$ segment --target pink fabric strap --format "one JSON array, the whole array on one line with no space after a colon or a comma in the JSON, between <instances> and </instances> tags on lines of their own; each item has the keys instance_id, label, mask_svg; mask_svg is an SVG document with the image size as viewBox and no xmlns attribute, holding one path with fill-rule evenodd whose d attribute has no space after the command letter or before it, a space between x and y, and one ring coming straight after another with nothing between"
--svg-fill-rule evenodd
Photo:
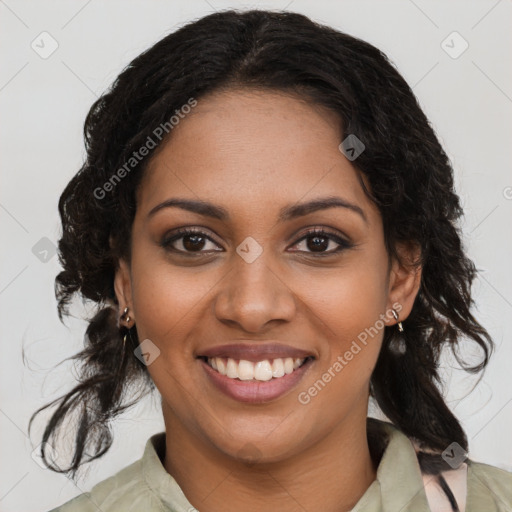
<instances>
[{"instance_id":1,"label":"pink fabric strap","mask_svg":"<svg viewBox=\"0 0 512 512\"><path fill-rule=\"evenodd\" d=\"M467 484L467 463L462 463L459 468L452 470L443 472L439 475L444 477L454 496L460 512L464 512L466 506ZM453 510L447 496L436 481L436 476L428 475L423 474L424 487L431 512L453 512Z\"/></svg>"}]
</instances>

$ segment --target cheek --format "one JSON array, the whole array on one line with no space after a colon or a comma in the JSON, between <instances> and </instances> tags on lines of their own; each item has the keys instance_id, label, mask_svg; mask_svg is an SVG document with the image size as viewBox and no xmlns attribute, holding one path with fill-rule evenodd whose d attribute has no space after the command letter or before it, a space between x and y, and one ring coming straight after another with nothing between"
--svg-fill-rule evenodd
<instances>
[{"instance_id":1,"label":"cheek","mask_svg":"<svg viewBox=\"0 0 512 512\"><path fill-rule=\"evenodd\" d=\"M362 258L359 263L355 257L352 263L343 267L337 272L332 272L324 277L317 275L315 279L308 279L307 284L304 288L305 293L304 300L308 305L315 308L315 312L325 324L325 331L329 337L334 337L344 343L350 335L356 335L361 331L374 325L384 311L387 301L386 278L385 273L379 264L375 262L371 263Z\"/></svg>"},{"instance_id":2,"label":"cheek","mask_svg":"<svg viewBox=\"0 0 512 512\"><path fill-rule=\"evenodd\" d=\"M169 263L160 255L154 255L159 251L151 250L134 251L132 262L132 286L134 307L139 335L152 339L158 346L168 344L171 338L180 339L196 321L200 310L217 280L210 272L201 271L197 268L176 266Z\"/></svg>"},{"instance_id":3,"label":"cheek","mask_svg":"<svg viewBox=\"0 0 512 512\"><path fill-rule=\"evenodd\" d=\"M158 347L159 355L148 368L153 381L167 402L183 406L182 415L186 416L190 413L184 404L183 389L194 389L193 372L197 362L193 356L193 345L190 341L190 335L200 323L203 315L204 303L216 281L208 278L208 273L199 274L190 268L174 267L164 260L141 250L138 254L133 254L132 265L132 289L138 336L140 341L148 339Z\"/></svg>"},{"instance_id":4,"label":"cheek","mask_svg":"<svg viewBox=\"0 0 512 512\"><path fill-rule=\"evenodd\" d=\"M349 388L356 392L366 383L374 367L379 353L384 330L383 316L387 301L385 268L377 261L370 262L365 258L361 257L339 271L335 277L312 279L308 280L306 304L312 309L310 318L316 317L318 322L317 329L321 330L323 339L319 372L325 376L325 381L339 384L329 385L329 393L338 394L341 389L345 395Z\"/></svg>"}]
</instances>

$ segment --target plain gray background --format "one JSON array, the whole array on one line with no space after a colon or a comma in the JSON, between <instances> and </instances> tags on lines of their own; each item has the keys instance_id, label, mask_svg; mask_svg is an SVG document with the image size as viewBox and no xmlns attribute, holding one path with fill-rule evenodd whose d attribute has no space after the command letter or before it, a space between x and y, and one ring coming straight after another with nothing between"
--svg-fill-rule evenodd
<instances>
[{"instance_id":1,"label":"plain gray background","mask_svg":"<svg viewBox=\"0 0 512 512\"><path fill-rule=\"evenodd\" d=\"M29 1L0 0L1 67L0 71L1 153L0 221L2 229L0 292L0 325L3 356L0 360L1 403L0 408L1 452L0 511L46 511L66 501L140 457L148 436L163 429L158 393L119 419L114 427L115 442L110 452L96 463L78 487L66 477L41 468L30 454L39 442L42 426L40 418L31 441L27 435L28 419L35 409L69 390L74 385L72 363L56 364L79 351L86 325L79 301L75 316L64 327L57 318L53 281L60 268L52 249L60 234L57 207L59 194L81 164L84 156L82 129L87 110L129 61L162 37L187 22L219 9L257 7L297 11L370 42L386 52L413 88L455 166L457 188L466 212L463 224L466 247L481 273L474 283L475 315L495 339L498 348L480 384L468 395L476 379L456 368L451 357L444 357L442 374L449 391L446 398L465 428L470 442L470 458L512 470L512 363L512 276L510 269L512 250L512 175L510 167L512 133L511 0L434 2L425 0L365 1L288 0L250 3L214 0L174 1ZM468 358L476 354L470 345L463 350ZM40 56L55 44L59 44L53 54Z\"/></svg>"}]
</instances>

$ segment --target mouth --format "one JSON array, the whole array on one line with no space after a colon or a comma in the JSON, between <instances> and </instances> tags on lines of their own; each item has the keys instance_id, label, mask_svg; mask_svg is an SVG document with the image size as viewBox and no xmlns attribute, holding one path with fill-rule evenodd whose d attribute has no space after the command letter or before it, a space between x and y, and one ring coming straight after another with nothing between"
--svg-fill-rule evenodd
<instances>
[{"instance_id":1,"label":"mouth","mask_svg":"<svg viewBox=\"0 0 512 512\"><path fill-rule=\"evenodd\" d=\"M217 373L230 379L242 381L267 382L273 380L277 380L293 373L314 359L312 355L304 358L294 358L290 357L269 359L269 358L257 361L251 361L243 359L236 359L229 357L213 357L199 356L199 358Z\"/></svg>"},{"instance_id":2,"label":"mouth","mask_svg":"<svg viewBox=\"0 0 512 512\"><path fill-rule=\"evenodd\" d=\"M230 399L247 404L265 404L276 400L290 393L299 383L309 371L313 365L317 354L277 343L267 344L240 344L240 343L209 348L196 358L200 363L207 380L214 388Z\"/></svg>"},{"instance_id":3,"label":"mouth","mask_svg":"<svg viewBox=\"0 0 512 512\"><path fill-rule=\"evenodd\" d=\"M259 404L270 402L290 393L299 383L313 366L317 353L275 341L263 343L239 342L209 347L196 354L196 358L200 363L207 381L217 390L231 399L244 403Z\"/></svg>"}]
</instances>

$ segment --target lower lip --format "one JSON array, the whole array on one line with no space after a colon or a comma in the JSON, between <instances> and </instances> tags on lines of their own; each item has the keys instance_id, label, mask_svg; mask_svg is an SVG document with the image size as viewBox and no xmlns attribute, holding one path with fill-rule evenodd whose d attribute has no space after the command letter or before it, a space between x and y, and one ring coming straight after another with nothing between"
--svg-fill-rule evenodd
<instances>
[{"instance_id":1,"label":"lower lip","mask_svg":"<svg viewBox=\"0 0 512 512\"><path fill-rule=\"evenodd\" d=\"M199 359L207 375L215 386L227 396L238 401L248 403L265 403L276 399L284 395L297 385L312 364L313 360L309 359L300 367L291 373L279 378L274 378L268 381L245 381L230 378L221 374L210 366L202 359Z\"/></svg>"}]
</instances>

